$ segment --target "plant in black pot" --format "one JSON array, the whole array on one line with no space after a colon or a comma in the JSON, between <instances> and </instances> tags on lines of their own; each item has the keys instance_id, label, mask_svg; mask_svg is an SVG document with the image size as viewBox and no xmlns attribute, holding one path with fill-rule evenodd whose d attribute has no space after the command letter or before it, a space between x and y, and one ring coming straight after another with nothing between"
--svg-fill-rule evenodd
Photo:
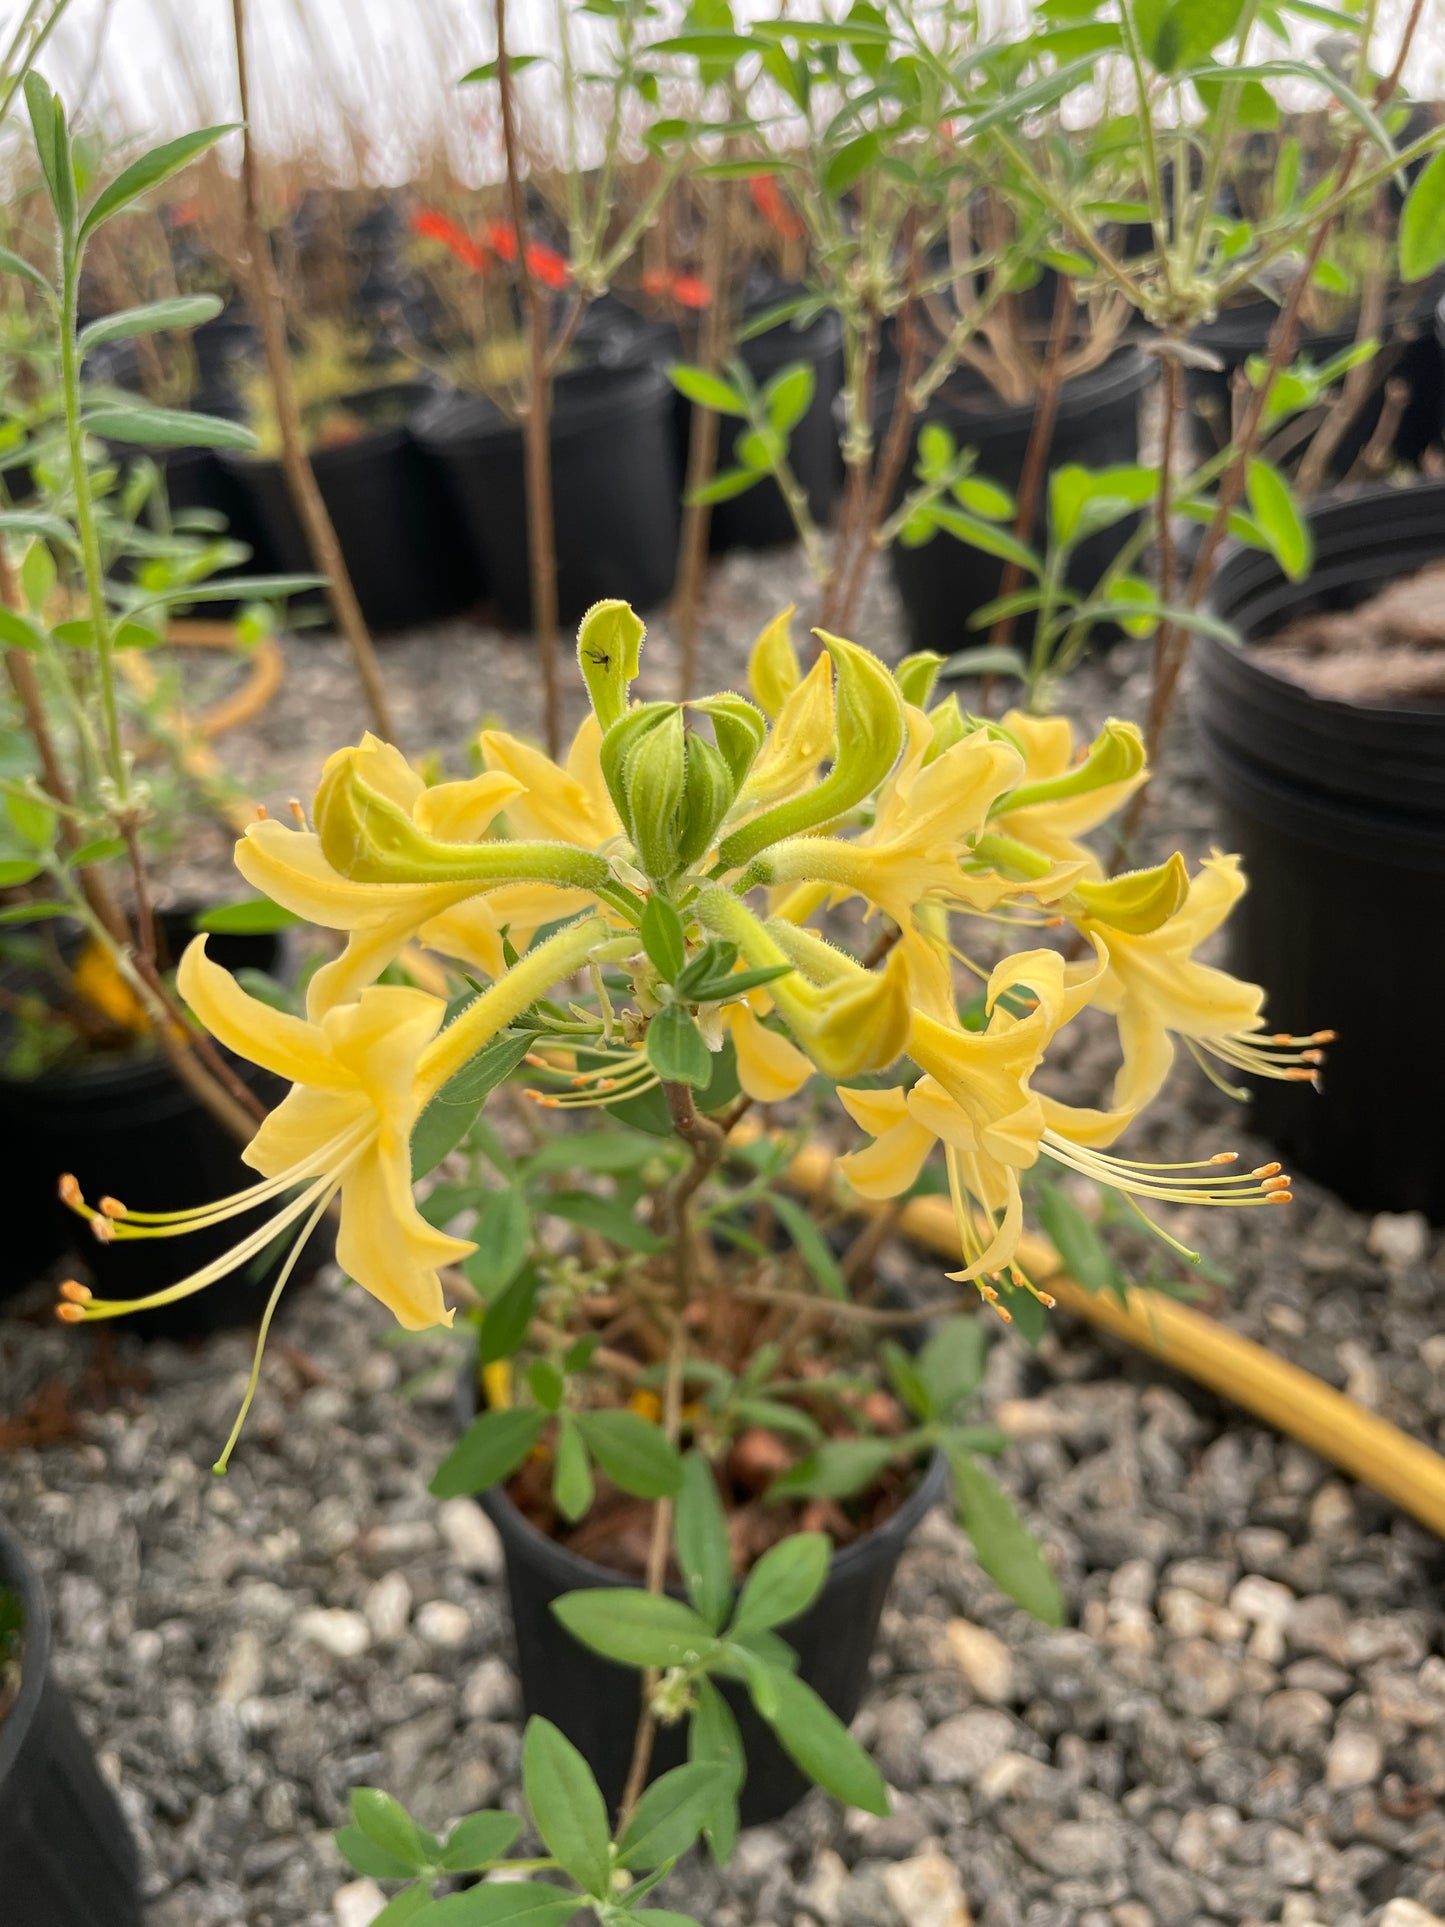
<instances>
[{"instance_id":1,"label":"plant in black pot","mask_svg":"<svg viewBox=\"0 0 1445 1927\"><path fill-rule=\"evenodd\" d=\"M1235 1174L1228 1152L1190 1168L1126 1161L1103 1149L1159 1092L1179 1030L1202 1052L1294 1065L1297 1042L1270 1037L1255 988L1235 983L1204 1011L1180 1016L1207 869L1191 880L1181 858L1110 882L1074 829L1106 820L1145 780L1138 729L1111 721L1079 757L1062 718L979 725L933 695L931 658L888 669L866 650L830 634L806 674L782 615L757 640L747 698L727 691L687 705L632 702L644 626L617 600L583 619L577 658L593 706L562 766L502 731L482 734L479 775L430 786L374 737L329 759L309 830L264 822L247 830L237 863L275 902L353 932L301 1023L250 997L196 945L179 978L193 1011L261 1064L295 1066L295 1086L251 1146L278 1234L339 1195L341 1262L410 1329L449 1322L447 1267L460 1267L478 1344L464 1399L476 1413L433 1481L437 1494L482 1493L506 1543L530 1725L525 1788L547 1852L509 1873L567 1871L591 1899L529 1894L525 1905L641 1919L628 1875L669 1864L703 1824L724 1857L740 1820L783 1812L811 1781L872 1812L887 1808L883 1777L849 1733L889 1576L911 1529L947 1486L986 1573L1046 1621L1063 1613L1055 1573L984 1463L1005 1441L971 1414L993 1317L1037 1333L1052 1301L1024 1269L1022 1175L1045 1161L1154 1205L1270 1207L1290 1201L1277 1164ZM963 1256L947 1287L902 1304L876 1287L876 1228L838 1249L789 1183L800 1138L834 1096L861 1133L839 1169L863 1197L903 1197L935 1159L953 1201ZM1055 1104L1030 1083L1060 1030L1091 1000L1120 1014L1124 1061L1109 1112ZM376 1835L392 1808L373 1793L360 1797L354 1864L380 1877L441 1874L501 1870L514 1834L490 1819L469 1843ZM412 934L457 959L456 1000L376 979ZM1052 947L1010 951L1004 930L1044 902L1084 940L1081 962ZM851 897L878 919L880 934L859 957L827 907ZM649 1863L637 1841L682 1789L691 1819ZM69 1323L120 1316L125 1304L71 1293L58 1308ZM585 1865L550 1796L555 1771L591 1846ZM495 1884L441 1919L491 1918ZM119 1210L116 1232L144 1240L161 1220ZM1132 965L1151 938L1173 957L1162 971ZM531 1130L505 1114L522 1073ZM782 1130L764 1107L799 1099ZM987 983L954 963L987 957Z\"/></svg>"},{"instance_id":2,"label":"plant in black pot","mask_svg":"<svg viewBox=\"0 0 1445 1927\"><path fill-rule=\"evenodd\" d=\"M236 581L216 572L236 559L237 546L206 532L186 533L145 521L145 476L118 482L101 437L152 446L243 444L250 434L233 423L91 393L83 384L84 362L104 343L167 327L176 309L168 302L76 327L79 269L88 238L105 220L217 136L216 129L140 160L81 208L62 107L33 76L26 95L60 235L60 287L32 269L28 280L48 319L59 375L31 424L37 490L25 507L0 513L0 632L6 653L0 938L5 942L3 1106L15 1152L5 1181L29 1248L12 1253L5 1288L20 1285L56 1258L56 1217L38 1206L85 1149L117 1149L150 1195L165 1185L174 1158L199 1202L235 1188L238 1140L265 1108L245 1077L184 1019L174 998L165 946L177 933L153 908L153 871L201 795L176 732L171 684L155 675L174 608L308 587L312 578ZM120 1251L96 1250L97 1270L137 1278ZM126 673L139 660L150 674Z\"/></svg>"},{"instance_id":3,"label":"plant in black pot","mask_svg":"<svg viewBox=\"0 0 1445 1927\"><path fill-rule=\"evenodd\" d=\"M16 1919L43 1921L50 1927L141 1927L137 1852L115 1796L103 1779L67 1699L53 1676L50 1619L43 1586L18 1545L0 1521L0 1881Z\"/></svg>"}]
</instances>

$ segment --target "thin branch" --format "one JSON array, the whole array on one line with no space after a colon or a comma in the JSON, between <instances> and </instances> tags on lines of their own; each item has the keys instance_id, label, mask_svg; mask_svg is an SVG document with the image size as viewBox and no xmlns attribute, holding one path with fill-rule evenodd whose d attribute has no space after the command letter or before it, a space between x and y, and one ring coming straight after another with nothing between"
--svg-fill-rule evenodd
<instances>
[{"instance_id":1,"label":"thin branch","mask_svg":"<svg viewBox=\"0 0 1445 1927\"><path fill-rule=\"evenodd\" d=\"M679 654L677 697L684 702L692 696L697 674L697 646L703 578L707 567L712 508L710 503L692 499L715 475L721 422L715 410L694 404L691 414L677 590L674 606L674 624ZM731 320L728 287L728 182L710 182L709 219L705 237L703 276L713 296L700 330L699 363L710 375L719 375L725 355Z\"/></svg>"}]
</instances>

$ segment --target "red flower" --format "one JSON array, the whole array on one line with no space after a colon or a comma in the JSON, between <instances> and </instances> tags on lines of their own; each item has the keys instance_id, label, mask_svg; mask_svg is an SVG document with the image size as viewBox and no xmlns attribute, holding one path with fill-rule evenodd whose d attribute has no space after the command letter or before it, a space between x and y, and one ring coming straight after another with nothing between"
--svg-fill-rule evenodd
<instances>
[{"instance_id":1,"label":"red flower","mask_svg":"<svg viewBox=\"0 0 1445 1927\"><path fill-rule=\"evenodd\" d=\"M802 220L784 196L774 176L770 174L759 174L749 177L749 188L754 205L773 228L786 239L801 239L805 232Z\"/></svg>"},{"instance_id":2,"label":"red flower","mask_svg":"<svg viewBox=\"0 0 1445 1927\"><path fill-rule=\"evenodd\" d=\"M410 224L413 232L422 237L438 241L466 266L475 272L485 272L487 265L486 251L456 222L436 210L423 209L413 215Z\"/></svg>"},{"instance_id":3,"label":"red flower","mask_svg":"<svg viewBox=\"0 0 1445 1927\"><path fill-rule=\"evenodd\" d=\"M515 259L517 250L515 230L510 222L493 221L486 224L485 235L487 244L499 260L510 263Z\"/></svg>"},{"instance_id":4,"label":"red flower","mask_svg":"<svg viewBox=\"0 0 1445 1927\"><path fill-rule=\"evenodd\" d=\"M682 306L694 309L702 309L710 305L713 294L708 283L697 276L666 270L653 269L644 273L640 283L643 294L654 297L670 297Z\"/></svg>"},{"instance_id":5,"label":"red flower","mask_svg":"<svg viewBox=\"0 0 1445 1927\"><path fill-rule=\"evenodd\" d=\"M570 266L565 257L545 244L531 241L528 245L526 256L528 270L534 278L553 290L565 287L571 280Z\"/></svg>"}]
</instances>

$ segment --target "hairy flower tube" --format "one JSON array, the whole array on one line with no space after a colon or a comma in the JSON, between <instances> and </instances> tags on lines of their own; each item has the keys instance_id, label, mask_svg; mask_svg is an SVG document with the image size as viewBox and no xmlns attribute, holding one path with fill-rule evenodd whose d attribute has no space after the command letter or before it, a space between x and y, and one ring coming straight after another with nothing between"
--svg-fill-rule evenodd
<instances>
[{"instance_id":1,"label":"hairy flower tube","mask_svg":"<svg viewBox=\"0 0 1445 1927\"><path fill-rule=\"evenodd\" d=\"M825 634L805 671L783 612L757 640L748 688L682 704L633 700L644 627L626 603L603 602L582 620L577 655L593 709L560 765L504 731L482 733L477 777L431 785L394 749L369 737L328 760L307 828L260 821L240 840L236 862L250 882L309 922L345 937L340 955L311 978L304 1018L256 1002L193 945L179 987L199 1020L227 1047L293 1082L246 1152L260 1184L192 1212L143 1213L65 1193L105 1238L169 1237L269 1204L273 1219L229 1256L136 1304L158 1304L215 1282L287 1226L303 1230L339 1198L341 1265L410 1329L448 1321L441 1273L471 1247L430 1227L413 1203L410 1138L427 1104L499 1038L546 1083L535 1095L548 1108L603 1108L661 1085L704 1103L715 1053L730 1048L747 1100L776 1103L821 1074L866 1138L841 1167L865 1196L900 1195L941 1145L966 1260L956 1276L1006 1313L1006 1292L1031 1287L1016 1265L1028 1171L1044 1159L1119 1190L1139 1206L1287 1203L1289 1182L1274 1165L1235 1175L1230 1152L1187 1166L1139 1162L1112 1148L1162 1087L1177 1039L1249 1074L1314 1078L1324 1038L1267 1035L1259 990L1194 957L1244 888L1236 859L1215 855L1191 878L1182 859L1111 878L1083 837L1117 810L1147 776L1139 730L1115 719L1080 748L1061 718L979 721L932 697L936 658L911 657L894 672L857 643ZM1113 1088L1096 1107L1062 1105L1035 1085L1058 1038L1088 1005L1115 1019L1121 1056ZM440 998L376 980L414 943L491 980L447 1023ZM59 1311L70 1320L112 1317L130 1308L67 1285Z\"/></svg>"}]
</instances>

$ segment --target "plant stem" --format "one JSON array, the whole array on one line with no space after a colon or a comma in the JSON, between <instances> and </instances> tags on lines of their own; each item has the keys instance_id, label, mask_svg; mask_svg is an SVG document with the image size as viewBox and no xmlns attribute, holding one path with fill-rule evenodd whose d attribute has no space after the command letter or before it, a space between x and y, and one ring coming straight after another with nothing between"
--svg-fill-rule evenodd
<instances>
[{"instance_id":1,"label":"plant stem","mask_svg":"<svg viewBox=\"0 0 1445 1927\"><path fill-rule=\"evenodd\" d=\"M232 0L232 20L243 132L241 180L251 300L260 324L280 441L283 473L317 571L327 579L327 593L337 625L347 642L377 731L391 743L397 734L372 641L304 443L299 410L290 377L282 293L261 213L258 157L253 143L244 0Z\"/></svg>"},{"instance_id":2,"label":"plant stem","mask_svg":"<svg viewBox=\"0 0 1445 1927\"><path fill-rule=\"evenodd\" d=\"M551 475L550 398L548 375L548 323L544 299L529 266L525 198L519 167L512 71L506 43L506 0L495 0L498 76L508 195L515 243L515 272L529 323L528 389L523 428L532 625L542 669L547 750L554 760L560 753L562 735L558 669L557 600L554 509Z\"/></svg>"},{"instance_id":3,"label":"plant stem","mask_svg":"<svg viewBox=\"0 0 1445 1927\"><path fill-rule=\"evenodd\" d=\"M677 590L674 606L674 625L679 653L677 699L684 702L692 696L697 672L697 646L702 586L707 564L712 509L710 503L691 499L714 477L721 425L717 411L694 404L691 415ZM713 296L701 328L698 363L711 375L719 375L725 356L731 321L728 282L728 182L712 182L702 272Z\"/></svg>"}]
</instances>

